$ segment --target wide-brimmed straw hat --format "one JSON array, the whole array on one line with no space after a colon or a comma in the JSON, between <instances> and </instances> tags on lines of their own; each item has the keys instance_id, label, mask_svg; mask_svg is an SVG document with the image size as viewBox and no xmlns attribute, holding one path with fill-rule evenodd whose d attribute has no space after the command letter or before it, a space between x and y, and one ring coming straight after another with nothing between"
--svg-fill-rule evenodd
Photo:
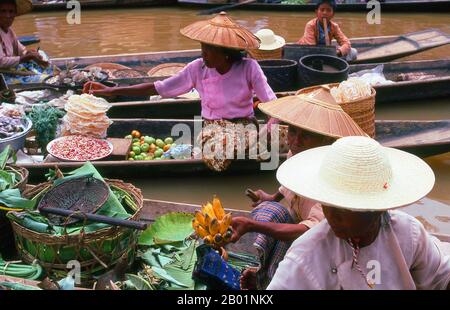
<instances>
[{"instance_id":1,"label":"wide-brimmed straw hat","mask_svg":"<svg viewBox=\"0 0 450 310\"><path fill-rule=\"evenodd\" d=\"M32 5L32 1L30 0L15 0L17 13L17 16L26 14L27 13L31 12L33 7ZM1 1L0 1L1 4L3 2Z\"/></svg>"},{"instance_id":2,"label":"wide-brimmed straw hat","mask_svg":"<svg viewBox=\"0 0 450 310\"><path fill-rule=\"evenodd\" d=\"M335 138L350 136L366 136L366 134L353 120L334 100L328 92L317 92L310 95L299 95L283 97L275 100L259 104L258 107L262 112L285 123L316 133Z\"/></svg>"},{"instance_id":3,"label":"wide-brimmed straw hat","mask_svg":"<svg viewBox=\"0 0 450 310\"><path fill-rule=\"evenodd\" d=\"M181 29L179 33L193 40L212 45L241 50L252 49L256 49L259 47L260 43L259 39L252 33L229 18L225 12L223 12L208 20L196 22Z\"/></svg>"},{"instance_id":4,"label":"wide-brimmed straw hat","mask_svg":"<svg viewBox=\"0 0 450 310\"><path fill-rule=\"evenodd\" d=\"M427 195L433 187L435 180L433 171L423 160L409 153L391 148L384 147L374 140L367 137L346 137L338 140L330 146L320 147L304 151L290 158L280 166L277 172L277 179L284 186L299 195L322 203L326 205L357 211L382 211L408 205L417 201Z\"/></svg>"},{"instance_id":5,"label":"wide-brimmed straw hat","mask_svg":"<svg viewBox=\"0 0 450 310\"><path fill-rule=\"evenodd\" d=\"M275 50L280 48L284 46L285 44L285 39L279 35L275 35L273 31L269 29L262 29L255 33L255 36L259 38L261 42L259 48L259 50Z\"/></svg>"}]
</instances>

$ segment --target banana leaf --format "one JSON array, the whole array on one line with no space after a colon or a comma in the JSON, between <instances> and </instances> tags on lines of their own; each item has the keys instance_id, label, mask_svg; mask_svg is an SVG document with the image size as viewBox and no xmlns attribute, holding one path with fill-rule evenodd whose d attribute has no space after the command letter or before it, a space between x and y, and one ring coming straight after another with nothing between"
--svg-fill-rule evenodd
<instances>
[{"instance_id":1,"label":"banana leaf","mask_svg":"<svg viewBox=\"0 0 450 310\"><path fill-rule=\"evenodd\" d=\"M185 240L189 236L193 233L192 222L193 214L172 212L164 215L156 219L157 220L142 233L139 239L139 245L145 245L149 246L156 245L171 244Z\"/></svg>"},{"instance_id":2,"label":"banana leaf","mask_svg":"<svg viewBox=\"0 0 450 310\"><path fill-rule=\"evenodd\" d=\"M23 283L18 283L2 281L1 283L0 281L0 287L9 288L7 289L14 290L41 290L40 288L28 285L22 284Z\"/></svg>"},{"instance_id":3,"label":"banana leaf","mask_svg":"<svg viewBox=\"0 0 450 310\"><path fill-rule=\"evenodd\" d=\"M126 276L127 280L123 283L124 288L127 290L155 290L155 289L149 282L142 278L136 275L132 274L126 274Z\"/></svg>"},{"instance_id":4,"label":"banana leaf","mask_svg":"<svg viewBox=\"0 0 450 310\"><path fill-rule=\"evenodd\" d=\"M7 189L5 190L0 192L0 204L12 209L30 209L30 210L34 208L35 204L32 200L29 200L21 197L21 193L20 193L19 189Z\"/></svg>"},{"instance_id":5,"label":"banana leaf","mask_svg":"<svg viewBox=\"0 0 450 310\"><path fill-rule=\"evenodd\" d=\"M6 165L7 161L8 160L11 149L10 145L7 145L4 150L0 153L0 169L3 171Z\"/></svg>"}]
</instances>

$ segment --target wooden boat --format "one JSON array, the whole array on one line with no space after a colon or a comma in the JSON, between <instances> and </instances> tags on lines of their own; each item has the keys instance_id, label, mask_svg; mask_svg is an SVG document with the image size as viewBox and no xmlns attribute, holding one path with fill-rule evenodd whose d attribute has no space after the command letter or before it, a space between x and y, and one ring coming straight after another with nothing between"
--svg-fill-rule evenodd
<instances>
[{"instance_id":1,"label":"wooden boat","mask_svg":"<svg viewBox=\"0 0 450 310\"><path fill-rule=\"evenodd\" d=\"M442 242L450 243L450 228L441 231L437 226L430 226L430 223L436 223L436 217L443 219L446 218L450 219L450 212L445 210L450 210L450 206L440 202L428 198L424 198L419 201L409 206L399 209L417 218L425 227L428 231ZM200 205L184 203L172 202L148 199L145 199L143 208L141 210L141 221L152 223L158 217L166 213L173 212L180 212L193 213L202 207ZM236 252L246 252L257 255L256 250L253 245L256 235L255 233L247 233L235 244L231 244L227 245L227 249ZM233 216L241 216L250 217L250 211L231 209L226 210L232 212ZM247 198L242 195L242 202L245 203ZM450 244L446 245L450 250ZM441 226L446 223L441 222Z\"/></svg>"},{"instance_id":2,"label":"wooden boat","mask_svg":"<svg viewBox=\"0 0 450 310\"><path fill-rule=\"evenodd\" d=\"M40 41L40 40L37 36L33 35L29 35L31 36L19 36L18 38L19 42L25 46L33 44L41 42Z\"/></svg>"},{"instance_id":3,"label":"wooden boat","mask_svg":"<svg viewBox=\"0 0 450 310\"><path fill-rule=\"evenodd\" d=\"M83 10L88 9L107 9L118 8L143 7L168 6L172 6L176 4L178 0L81 0L80 2ZM41 12L44 11L66 11L73 7L67 8L67 5L65 1L60 2L46 3L43 2L39 3L33 3L33 11Z\"/></svg>"},{"instance_id":4,"label":"wooden boat","mask_svg":"<svg viewBox=\"0 0 450 310\"><path fill-rule=\"evenodd\" d=\"M411 152L419 156L424 157L450 152L450 119L440 121L376 121L376 138L381 144ZM218 174L209 170L200 158L181 160L163 160L131 161L123 159L94 161L93 163L102 174L106 177L120 178L130 176L135 178L159 175L194 174ZM201 127L201 120L173 120L129 119L114 119L108 130L108 138L122 138L133 130L138 130L143 134L162 138L170 136L177 138L176 144L185 143L194 144L194 135ZM34 178L42 178L48 171L56 166L64 170L71 170L82 165L82 162L60 162L28 163L16 163L20 166L27 168L30 172L30 176ZM229 174L256 173L261 172L261 161L249 160L237 160L232 163L229 169L222 173ZM279 159L280 163L286 158L286 154L280 154ZM278 163L277 158L272 158L272 162L276 167Z\"/></svg>"},{"instance_id":5,"label":"wooden boat","mask_svg":"<svg viewBox=\"0 0 450 310\"><path fill-rule=\"evenodd\" d=\"M430 29L424 31L416 32L403 35L354 38L350 39L353 47L355 47L364 58L364 59L357 60L361 63L368 63L389 61L426 50L435 47L441 46L450 43L450 36L447 34L435 29ZM199 48L192 50L186 50L155 52L96 56L74 57L56 58L52 59L54 64L60 66L65 66L67 62L75 61L80 67L91 65L97 63L116 63L137 69L142 69L146 72L151 68L164 63L186 63L202 56ZM410 43L418 46L415 50L409 45L404 42L412 42ZM370 52L376 50L376 53Z\"/></svg>"},{"instance_id":6,"label":"wooden boat","mask_svg":"<svg viewBox=\"0 0 450 310\"><path fill-rule=\"evenodd\" d=\"M450 12L450 1L403 1L395 0L391 1L387 0L380 3L381 10L384 12ZM276 11L305 12L303 11L313 12L315 8L315 3L303 4L293 4L271 3L251 3L237 7L236 9L242 10L267 11ZM225 4L198 2L200 1L179 0L178 5L185 8L200 9L208 10ZM340 12L368 12L367 3L337 3L337 10Z\"/></svg>"},{"instance_id":7,"label":"wooden boat","mask_svg":"<svg viewBox=\"0 0 450 310\"><path fill-rule=\"evenodd\" d=\"M383 64L384 68L383 72L386 78L394 81L402 78L411 79L404 81L398 81L392 84L375 85L376 93L376 105L398 102L408 103L415 100L450 97L450 59L443 60L417 61L408 62L388 63ZM200 99L193 99L181 98L154 100L149 100L145 97L140 98L134 97L121 97L113 99L108 99L113 102L111 108L108 113L110 117L119 118L125 117L130 118L146 117L151 118L189 118L195 115L200 115L201 108ZM127 85L145 82L153 82L155 78L140 78L136 79L130 79L114 80L117 84ZM373 64L369 65L351 65L349 71L351 74L362 70L372 69L381 64ZM294 95L295 91L290 92L279 93L279 95ZM262 118L263 114L258 110L254 110L257 116Z\"/></svg>"}]
</instances>

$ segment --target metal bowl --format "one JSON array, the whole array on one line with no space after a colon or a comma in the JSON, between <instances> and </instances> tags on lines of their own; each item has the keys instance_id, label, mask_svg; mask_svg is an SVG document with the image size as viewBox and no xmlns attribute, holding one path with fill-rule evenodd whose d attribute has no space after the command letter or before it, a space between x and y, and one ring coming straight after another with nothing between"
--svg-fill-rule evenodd
<instances>
[{"instance_id":1,"label":"metal bowl","mask_svg":"<svg viewBox=\"0 0 450 310\"><path fill-rule=\"evenodd\" d=\"M61 157L53 153L51 149L54 143L58 142L58 141L66 139L69 136L63 136L53 140L48 143L46 148L48 153L55 158L61 161L68 162L82 162L79 160L74 160ZM88 161L91 161L100 160L107 157L111 155L113 151L113 145L110 141L104 140L108 145L109 147L109 151L107 155L90 158ZM104 139L92 138L93 139L99 140L103 140Z\"/></svg>"},{"instance_id":2,"label":"metal bowl","mask_svg":"<svg viewBox=\"0 0 450 310\"><path fill-rule=\"evenodd\" d=\"M21 132L11 137L0 139L0 152L4 150L7 146L9 144L11 148L16 151L23 148L25 144L26 137L30 131L32 127L32 123L31 119L25 117L22 121L24 125L24 130Z\"/></svg>"}]
</instances>

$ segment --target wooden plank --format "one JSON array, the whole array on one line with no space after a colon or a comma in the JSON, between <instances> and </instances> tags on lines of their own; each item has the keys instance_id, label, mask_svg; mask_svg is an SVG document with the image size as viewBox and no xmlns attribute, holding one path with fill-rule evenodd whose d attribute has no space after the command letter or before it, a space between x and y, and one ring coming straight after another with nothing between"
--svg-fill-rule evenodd
<instances>
[{"instance_id":1,"label":"wooden plank","mask_svg":"<svg viewBox=\"0 0 450 310\"><path fill-rule=\"evenodd\" d=\"M113 147L113 151L111 155L110 155L112 158L121 159L125 160L129 151L131 147L132 141L131 139L117 138L108 138L107 140L112 143Z\"/></svg>"}]
</instances>

